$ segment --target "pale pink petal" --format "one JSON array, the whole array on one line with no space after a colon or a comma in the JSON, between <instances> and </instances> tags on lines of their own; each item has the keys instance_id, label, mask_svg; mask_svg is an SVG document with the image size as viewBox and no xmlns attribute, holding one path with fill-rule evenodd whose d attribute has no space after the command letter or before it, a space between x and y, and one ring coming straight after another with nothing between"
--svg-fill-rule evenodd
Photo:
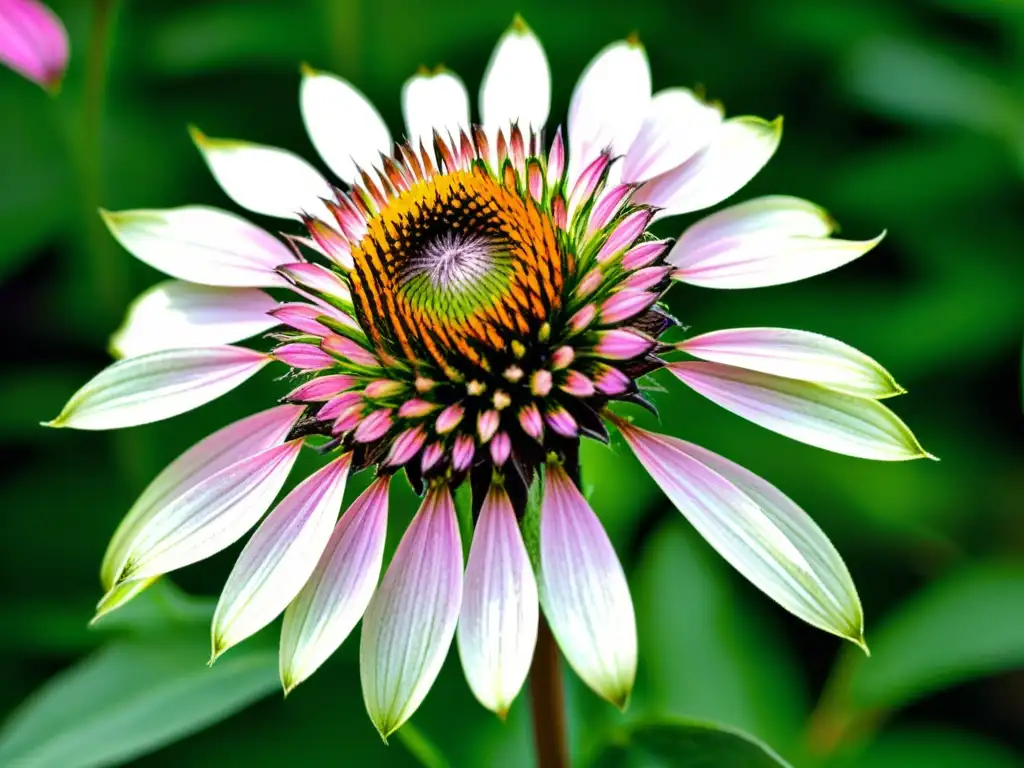
<instances>
[{"instance_id":1,"label":"pale pink petal","mask_svg":"<svg viewBox=\"0 0 1024 768\"><path fill-rule=\"evenodd\" d=\"M223 287L278 287L286 284L275 271L276 267L296 261L296 256L286 245L262 229L240 217L217 209L200 206L190 206L174 209L101 212L110 231L126 250L145 263L169 275L189 282Z\"/></svg>"},{"instance_id":2,"label":"pale pink petal","mask_svg":"<svg viewBox=\"0 0 1024 768\"><path fill-rule=\"evenodd\" d=\"M547 468L540 523L540 555L539 590L541 605L561 650L576 673L596 692L621 708L626 705L635 678L637 655L635 617L626 579L613 547L598 519L563 469L550 463Z\"/></svg>"},{"instance_id":3,"label":"pale pink petal","mask_svg":"<svg viewBox=\"0 0 1024 768\"><path fill-rule=\"evenodd\" d=\"M679 349L703 360L813 383L847 394L878 399L894 396L904 392L888 372L872 359L850 346L829 337L809 332L780 328L753 327L716 331L691 338L677 345Z\"/></svg>"},{"instance_id":4,"label":"pale pink petal","mask_svg":"<svg viewBox=\"0 0 1024 768\"><path fill-rule=\"evenodd\" d=\"M817 525L792 501L767 482L739 466L711 452L684 441L638 429L623 420L616 420L617 426L645 468L674 505L687 517L701 535L737 570L786 609L815 626L862 645L863 641L863 614L857 592L842 559Z\"/></svg>"},{"instance_id":5,"label":"pale pink petal","mask_svg":"<svg viewBox=\"0 0 1024 768\"><path fill-rule=\"evenodd\" d=\"M690 387L719 405L764 427L796 440L839 453L876 460L895 461L931 457L920 445L907 426L891 411L877 401L834 391L815 384L710 362L682 362L670 364L667 368Z\"/></svg>"},{"instance_id":6,"label":"pale pink petal","mask_svg":"<svg viewBox=\"0 0 1024 768\"><path fill-rule=\"evenodd\" d=\"M572 94L568 117L569 157L570 166L569 181L571 185L578 173L608 147L613 156L624 155L639 132L651 99L651 74L646 54L640 42L631 40L613 43L601 51L590 63L584 71Z\"/></svg>"},{"instance_id":7,"label":"pale pink petal","mask_svg":"<svg viewBox=\"0 0 1024 768\"><path fill-rule=\"evenodd\" d=\"M280 650L280 676L286 693L313 674L344 641L362 616L376 588L383 558L387 520L389 476L379 478L351 505L338 522L310 578L286 610L282 628Z\"/></svg>"},{"instance_id":8,"label":"pale pink petal","mask_svg":"<svg viewBox=\"0 0 1024 768\"><path fill-rule=\"evenodd\" d=\"M550 112L551 78L547 57L539 40L521 18L517 17L498 42L485 71L481 86L479 104L481 119L489 137L496 137L499 128L507 133L510 125L517 122L523 130L542 131Z\"/></svg>"},{"instance_id":9,"label":"pale pink petal","mask_svg":"<svg viewBox=\"0 0 1024 768\"><path fill-rule=\"evenodd\" d=\"M237 387L270 362L271 358L260 352L233 346L176 349L153 352L113 363L94 377L72 396L59 415L45 426L93 430L112 429L160 421L200 407Z\"/></svg>"},{"instance_id":10,"label":"pale pink petal","mask_svg":"<svg viewBox=\"0 0 1024 768\"><path fill-rule=\"evenodd\" d=\"M460 78L452 72L443 70L432 74L418 74L407 80L402 89L402 108L406 123L407 137L417 145L421 142L426 146L432 146L435 129L446 141L449 136L457 138L461 132L469 130L469 103L467 91Z\"/></svg>"},{"instance_id":11,"label":"pale pink petal","mask_svg":"<svg viewBox=\"0 0 1024 768\"><path fill-rule=\"evenodd\" d=\"M484 502L475 528L465 575L465 587L457 635L458 648L467 680L475 696L487 708L503 717L525 681L532 659L538 629L538 596L535 578L512 505L504 490L492 486Z\"/></svg>"},{"instance_id":12,"label":"pale pink petal","mask_svg":"<svg viewBox=\"0 0 1024 768\"><path fill-rule=\"evenodd\" d=\"M646 117L636 138L629 148L622 165L622 179L628 183L643 182L676 168L710 143L722 125L723 115L720 105L707 103L687 88L671 88L659 92L652 98Z\"/></svg>"},{"instance_id":13,"label":"pale pink petal","mask_svg":"<svg viewBox=\"0 0 1024 768\"><path fill-rule=\"evenodd\" d=\"M137 530L129 547L125 563L117 578L119 582L149 578L175 570L207 558L233 544L259 521L281 489L300 450L302 441L294 440L239 461L217 472L166 503Z\"/></svg>"},{"instance_id":14,"label":"pale pink petal","mask_svg":"<svg viewBox=\"0 0 1024 768\"><path fill-rule=\"evenodd\" d=\"M332 186L307 161L287 150L243 141L208 137L194 127L190 130L193 140L202 153L214 177L225 193L238 205L256 213L283 218L301 219L303 213L328 221L332 216L322 200L334 198Z\"/></svg>"},{"instance_id":15,"label":"pale pink petal","mask_svg":"<svg viewBox=\"0 0 1024 768\"><path fill-rule=\"evenodd\" d=\"M383 738L387 738L413 714L428 692L441 668L454 636L462 598L462 550L454 505L447 487L439 486L431 490L405 533L383 580L367 609L363 620L360 650L360 667L363 695L368 713Z\"/></svg>"},{"instance_id":16,"label":"pale pink petal","mask_svg":"<svg viewBox=\"0 0 1024 768\"><path fill-rule=\"evenodd\" d=\"M44 4L35 0L3 0L0 4L0 62L30 80L45 88L56 91L59 87L68 63L69 49L67 34L59 18Z\"/></svg>"},{"instance_id":17,"label":"pale pink petal","mask_svg":"<svg viewBox=\"0 0 1024 768\"><path fill-rule=\"evenodd\" d=\"M884 237L884 232L875 239L864 241L850 241L830 238L777 235L768 233L751 236L724 237L692 250L683 249L670 252L669 259L679 266L673 276L677 280L702 287L722 289L740 289L766 287L794 282L825 273L849 263L874 248Z\"/></svg>"},{"instance_id":18,"label":"pale pink petal","mask_svg":"<svg viewBox=\"0 0 1024 768\"><path fill-rule=\"evenodd\" d=\"M159 350L183 347L230 344L264 332L278 324L277 320L268 314L278 303L265 292L254 288L222 288L171 280L159 283L143 293L133 302L121 327L111 337L110 346L112 353L120 357L131 357Z\"/></svg>"},{"instance_id":19,"label":"pale pink petal","mask_svg":"<svg viewBox=\"0 0 1024 768\"><path fill-rule=\"evenodd\" d=\"M709 215L687 228L680 237L667 260L678 267L686 266L682 259L687 255L724 238L747 237L760 234L793 237L809 237L822 238L830 236L836 227L835 223L824 209L806 200L789 196L774 195L761 197L731 206Z\"/></svg>"},{"instance_id":20,"label":"pale pink petal","mask_svg":"<svg viewBox=\"0 0 1024 768\"><path fill-rule=\"evenodd\" d=\"M359 169L367 170L380 162L380 153L389 154L391 149L391 136L382 118L367 98L346 80L331 74L304 68L300 93L300 103L303 120L315 148L333 172L346 182L351 183L357 179Z\"/></svg>"},{"instance_id":21,"label":"pale pink petal","mask_svg":"<svg viewBox=\"0 0 1024 768\"><path fill-rule=\"evenodd\" d=\"M671 216L699 210L715 205L737 192L757 174L773 155L780 141L782 124L780 119L770 123L757 117L740 117L727 120L715 134L710 144L680 166L649 181L640 187L633 200L660 208L659 216Z\"/></svg>"},{"instance_id":22,"label":"pale pink petal","mask_svg":"<svg viewBox=\"0 0 1024 768\"><path fill-rule=\"evenodd\" d=\"M260 630L281 614L307 581L327 544L340 511L351 461L351 454L347 452L305 479L270 512L245 545L223 588L212 622L212 659Z\"/></svg>"},{"instance_id":23,"label":"pale pink petal","mask_svg":"<svg viewBox=\"0 0 1024 768\"><path fill-rule=\"evenodd\" d=\"M242 419L221 429L198 442L168 465L146 488L121 522L108 547L101 568L101 580L104 588L110 590L115 584L129 556L133 542L144 527L172 501L222 470L282 443L303 411L303 407L296 405L281 405Z\"/></svg>"}]
</instances>

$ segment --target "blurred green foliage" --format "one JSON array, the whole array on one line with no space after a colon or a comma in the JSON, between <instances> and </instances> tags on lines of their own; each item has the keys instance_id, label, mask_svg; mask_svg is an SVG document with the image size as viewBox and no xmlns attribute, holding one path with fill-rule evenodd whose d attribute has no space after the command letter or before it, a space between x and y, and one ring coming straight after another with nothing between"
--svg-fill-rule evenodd
<instances>
[{"instance_id":1,"label":"blurred green foliage","mask_svg":"<svg viewBox=\"0 0 1024 768\"><path fill-rule=\"evenodd\" d=\"M786 115L786 135L777 157L741 196L772 192L805 196L830 208L852 238L890 232L876 252L848 268L801 284L729 294L682 288L672 292L673 309L696 331L743 325L789 325L840 337L882 361L911 392L894 405L941 464L884 465L831 455L759 430L669 382L658 396L665 428L740 462L781 487L817 519L847 560L866 607L871 660L786 615L731 571L667 504L623 448L585 447L585 482L630 574L639 623L641 662L633 704L623 716L569 680L571 737L579 763L625 765L607 752L646 740L644 765L677 765L692 735L651 736L652 723L683 717L744 729L797 766L1006 768L1024 761L1024 483L1020 392L1024 270L1021 180L1024 173L1024 5L1014 0L764 0L496 2L361 0L122 2L116 8L107 77L90 29L98 3L53 0L71 35L72 65L59 99L0 70L0 312L11 335L0 378L3 536L0 540L0 713L12 712L0 736L0 765L109 765L140 756L141 765L291 764L525 766L532 762L528 707L521 699L503 725L474 703L453 654L401 745L383 747L362 710L355 638L286 702L276 693L273 628L205 669L209 601L187 598L167 583L93 628L86 627L100 589L96 574L106 540L137 493L164 464L201 436L279 394L269 375L184 418L113 434L50 432L36 427L106 361L105 345L130 297L159 279L154 271L130 259L100 227L95 208L163 207L198 202L229 208L188 139L184 126L284 146L316 160L298 113L299 62L335 71L355 82L400 130L399 87L419 65L443 63L460 73L474 93L493 43L519 10L544 41L554 73L554 116L564 114L576 76L605 43L636 30L647 47L657 86L701 83L734 114ZM190 594L215 595L238 548L174 576ZM404 487L394 499L392 548L415 504ZM734 751L713 765L773 765ZM92 108L105 89L102 130L96 133Z\"/></svg>"}]
</instances>

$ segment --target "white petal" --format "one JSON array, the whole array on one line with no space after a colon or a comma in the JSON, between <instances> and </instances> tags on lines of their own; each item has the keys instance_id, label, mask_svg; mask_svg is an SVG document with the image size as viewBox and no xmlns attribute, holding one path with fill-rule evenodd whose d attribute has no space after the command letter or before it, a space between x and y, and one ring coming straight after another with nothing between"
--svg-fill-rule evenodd
<instances>
[{"instance_id":1,"label":"white petal","mask_svg":"<svg viewBox=\"0 0 1024 768\"><path fill-rule=\"evenodd\" d=\"M407 129L407 137L418 145L421 141L426 147L432 147L433 133L436 129L442 137L458 137L462 131L468 131L470 123L468 94L464 85L457 75L448 71L441 71L434 74L418 74L407 80L402 89L402 107Z\"/></svg>"},{"instance_id":2,"label":"white petal","mask_svg":"<svg viewBox=\"0 0 1024 768\"><path fill-rule=\"evenodd\" d=\"M93 430L111 429L155 422L198 408L237 387L272 360L265 354L244 348L228 346L164 350L118 361L104 369L73 395L59 415L45 426Z\"/></svg>"},{"instance_id":3,"label":"white petal","mask_svg":"<svg viewBox=\"0 0 1024 768\"><path fill-rule=\"evenodd\" d=\"M141 529L171 501L225 468L282 443L303 411L303 406L281 405L242 419L219 430L197 443L174 460L148 485L122 521L108 546L101 569L101 579L104 587L109 590L113 587L128 558L132 543Z\"/></svg>"},{"instance_id":4,"label":"white petal","mask_svg":"<svg viewBox=\"0 0 1024 768\"><path fill-rule=\"evenodd\" d=\"M676 168L710 143L722 125L723 115L720 105L706 103L689 89L671 88L659 92L652 98L646 117L636 138L630 146L622 165L622 180L628 183L645 181Z\"/></svg>"},{"instance_id":5,"label":"white petal","mask_svg":"<svg viewBox=\"0 0 1024 768\"><path fill-rule=\"evenodd\" d=\"M132 304L122 325L111 338L110 347L115 356L129 357L169 348L227 344L239 341L264 332L277 325L279 321L266 314L277 306L277 302L266 293L254 288L220 288L173 280L157 284L140 295Z\"/></svg>"},{"instance_id":6,"label":"white petal","mask_svg":"<svg viewBox=\"0 0 1024 768\"><path fill-rule=\"evenodd\" d=\"M659 215L668 216L691 212L712 206L728 198L748 183L764 166L773 155L780 141L782 125L781 119L771 122L755 117L738 117L726 121L716 133L711 143L682 165L644 184L634 196L634 201L663 208Z\"/></svg>"},{"instance_id":7,"label":"white petal","mask_svg":"<svg viewBox=\"0 0 1024 768\"><path fill-rule=\"evenodd\" d=\"M549 116L551 95L551 77L548 61L540 41L522 19L518 17L498 42L489 62L483 78L480 94L481 121L489 136L495 136L500 128L507 134L510 124L517 121L522 129L542 130Z\"/></svg>"},{"instance_id":8,"label":"white petal","mask_svg":"<svg viewBox=\"0 0 1024 768\"><path fill-rule=\"evenodd\" d=\"M530 667L537 637L539 612L536 581L511 503L503 490L492 488L484 502L475 528L466 571L464 593L457 635L458 648L467 680L473 693L484 706L503 717L525 681Z\"/></svg>"},{"instance_id":9,"label":"white petal","mask_svg":"<svg viewBox=\"0 0 1024 768\"><path fill-rule=\"evenodd\" d=\"M340 519L311 577L285 612L280 645L280 675L286 693L313 674L344 641L362 616L377 585L384 553L388 506L388 476L377 479L351 506Z\"/></svg>"},{"instance_id":10,"label":"white petal","mask_svg":"<svg viewBox=\"0 0 1024 768\"><path fill-rule=\"evenodd\" d=\"M621 708L626 705L635 678L637 655L635 618L626 578L613 547L599 520L564 471L556 464L547 468L540 524L540 554L539 589L541 605L561 650L576 673L596 692Z\"/></svg>"},{"instance_id":11,"label":"white petal","mask_svg":"<svg viewBox=\"0 0 1024 768\"><path fill-rule=\"evenodd\" d=\"M728 207L703 218L685 230L673 249L677 260L669 262L681 266L677 261L682 254L694 252L721 239L747 237L757 235L824 238L832 234L836 226L834 221L824 209L808 201L796 197L776 195L760 197Z\"/></svg>"},{"instance_id":12,"label":"white petal","mask_svg":"<svg viewBox=\"0 0 1024 768\"><path fill-rule=\"evenodd\" d=\"M256 213L283 218L299 218L303 212L324 220L331 220L331 214L323 203L324 198L333 199L333 189L314 167L294 153L278 148L241 141L208 137L196 128L191 128L193 140L202 153L215 179L227 195L240 206Z\"/></svg>"},{"instance_id":13,"label":"white petal","mask_svg":"<svg viewBox=\"0 0 1024 768\"><path fill-rule=\"evenodd\" d=\"M905 392L885 369L871 358L845 343L816 333L780 328L759 328L755 327L716 331L691 338L679 344L678 348L697 358L709 361L818 384L833 390L861 397L881 399Z\"/></svg>"},{"instance_id":14,"label":"white petal","mask_svg":"<svg viewBox=\"0 0 1024 768\"><path fill-rule=\"evenodd\" d=\"M833 391L815 384L708 362L670 363L669 370L690 387L719 405L764 427L796 440L842 454L883 461L896 461L929 457L905 424L887 408L876 401Z\"/></svg>"},{"instance_id":15,"label":"white petal","mask_svg":"<svg viewBox=\"0 0 1024 768\"><path fill-rule=\"evenodd\" d=\"M884 238L884 232L872 240L854 241L815 237L794 237L765 234L725 238L713 241L695 249L679 248L678 242L667 258L679 267L672 277L682 282L708 288L725 289L757 288L790 283L825 273L849 263L874 248Z\"/></svg>"},{"instance_id":16,"label":"white petal","mask_svg":"<svg viewBox=\"0 0 1024 768\"><path fill-rule=\"evenodd\" d=\"M308 477L281 501L259 526L243 549L224 586L213 618L212 631L213 658L261 629L282 613L310 577L329 540L342 503L352 454L346 453Z\"/></svg>"},{"instance_id":17,"label":"white petal","mask_svg":"<svg viewBox=\"0 0 1024 768\"><path fill-rule=\"evenodd\" d=\"M286 284L274 271L276 267L296 261L296 256L286 245L262 229L240 217L218 209L201 206L189 206L174 209L101 212L109 229L122 246L143 262L169 275L189 282L223 287L278 287Z\"/></svg>"},{"instance_id":18,"label":"white petal","mask_svg":"<svg viewBox=\"0 0 1024 768\"><path fill-rule=\"evenodd\" d=\"M120 581L143 579L164 574L207 558L231 545L256 524L270 506L282 487L301 448L302 440L294 440L237 462L212 475L161 507L135 534L125 565L118 577Z\"/></svg>"},{"instance_id":19,"label":"white petal","mask_svg":"<svg viewBox=\"0 0 1024 768\"><path fill-rule=\"evenodd\" d=\"M304 68L300 93L300 103L303 120L315 148L333 172L344 181L350 183L358 177L357 169L367 169L379 163L381 153L388 155L391 149L391 137L383 119L366 97L344 79L331 74Z\"/></svg>"},{"instance_id":20,"label":"white petal","mask_svg":"<svg viewBox=\"0 0 1024 768\"><path fill-rule=\"evenodd\" d=\"M447 488L443 486L431 490L405 533L383 580L364 615L360 648L360 666L363 696L368 713L381 735L386 738L411 716L427 694L442 666L455 632L462 596L462 550L454 506Z\"/></svg>"},{"instance_id":21,"label":"white petal","mask_svg":"<svg viewBox=\"0 0 1024 768\"><path fill-rule=\"evenodd\" d=\"M746 578L789 611L813 625L863 645L863 614L857 592L843 561L820 528L797 505L770 484L741 467L709 451L677 439L640 430L620 420L616 424L644 466L671 501L717 551Z\"/></svg>"},{"instance_id":22,"label":"white petal","mask_svg":"<svg viewBox=\"0 0 1024 768\"><path fill-rule=\"evenodd\" d=\"M579 173L606 148L610 147L613 155L623 155L637 136L651 100L651 75L646 54L641 44L633 41L621 41L610 45L595 57L584 71L573 92L568 115L568 132L570 152L570 186Z\"/></svg>"}]
</instances>

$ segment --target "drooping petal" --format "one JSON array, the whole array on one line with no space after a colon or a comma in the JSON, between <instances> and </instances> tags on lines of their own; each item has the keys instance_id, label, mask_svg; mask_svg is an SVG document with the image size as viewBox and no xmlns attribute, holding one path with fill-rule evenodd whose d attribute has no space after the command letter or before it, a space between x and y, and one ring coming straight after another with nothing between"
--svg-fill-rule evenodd
<instances>
[{"instance_id":1,"label":"drooping petal","mask_svg":"<svg viewBox=\"0 0 1024 768\"><path fill-rule=\"evenodd\" d=\"M480 108L481 120L489 136L496 136L499 129L507 132L510 125L516 121L523 130L541 131L549 117L551 92L551 76L547 58L539 39L519 16L499 40L486 69L480 91Z\"/></svg>"},{"instance_id":2,"label":"drooping petal","mask_svg":"<svg viewBox=\"0 0 1024 768\"><path fill-rule=\"evenodd\" d=\"M280 643L280 676L286 693L313 674L344 641L362 616L377 585L383 558L387 520L389 476L384 476L377 479L351 506L340 519L310 578L285 612Z\"/></svg>"},{"instance_id":3,"label":"drooping petal","mask_svg":"<svg viewBox=\"0 0 1024 768\"><path fill-rule=\"evenodd\" d=\"M4 0L0 5L0 62L35 83L52 91L58 90L68 64L69 50L67 34L59 18L44 4L35 0Z\"/></svg>"},{"instance_id":4,"label":"drooping petal","mask_svg":"<svg viewBox=\"0 0 1024 768\"><path fill-rule=\"evenodd\" d=\"M334 75L304 67L300 95L300 106L304 123L316 150L335 174L349 184L358 178L358 169L368 169L379 163L380 153L389 154L391 147L391 137L384 121L369 100L347 81Z\"/></svg>"},{"instance_id":5,"label":"drooping petal","mask_svg":"<svg viewBox=\"0 0 1024 768\"><path fill-rule=\"evenodd\" d=\"M282 443L303 411L303 407L296 405L281 405L242 419L221 429L198 442L172 462L148 485L122 521L108 546L101 568L101 580L105 589L110 590L115 584L129 556L132 544L139 532L172 500L179 497L221 470Z\"/></svg>"},{"instance_id":6,"label":"drooping petal","mask_svg":"<svg viewBox=\"0 0 1024 768\"><path fill-rule=\"evenodd\" d=\"M193 283L226 287L278 287L286 284L275 271L276 267L296 261L296 256L286 245L262 229L240 217L217 209L201 206L189 206L174 209L101 212L110 231L126 250L145 263L171 276Z\"/></svg>"},{"instance_id":7,"label":"drooping petal","mask_svg":"<svg viewBox=\"0 0 1024 768\"><path fill-rule=\"evenodd\" d=\"M167 573L207 558L234 543L259 521L281 489L300 450L302 441L297 439L243 459L213 474L166 503L138 528L128 549L127 559L117 578L118 582L149 578Z\"/></svg>"},{"instance_id":8,"label":"drooping petal","mask_svg":"<svg viewBox=\"0 0 1024 768\"><path fill-rule=\"evenodd\" d=\"M333 189L314 167L294 153L278 148L243 141L208 137L196 128L191 128L192 138L202 153L214 177L223 190L235 203L253 212L275 217L299 219L304 212L324 220L331 220L331 215L322 199L333 199Z\"/></svg>"},{"instance_id":9,"label":"drooping petal","mask_svg":"<svg viewBox=\"0 0 1024 768\"><path fill-rule=\"evenodd\" d=\"M281 501L259 526L242 551L225 584L213 618L212 631L212 659L261 629L282 613L310 577L329 540L342 503L352 454L346 453L308 477Z\"/></svg>"},{"instance_id":10,"label":"drooping petal","mask_svg":"<svg viewBox=\"0 0 1024 768\"><path fill-rule=\"evenodd\" d=\"M511 502L503 489L492 486L484 502L475 528L466 571L463 601L458 625L457 642L464 671L471 690L483 705L503 717L521 688L529 671L538 632L538 596L535 578Z\"/></svg>"},{"instance_id":11,"label":"drooping petal","mask_svg":"<svg viewBox=\"0 0 1024 768\"><path fill-rule=\"evenodd\" d=\"M363 695L368 713L383 738L387 738L415 712L436 679L453 639L462 598L462 552L454 505L447 487L439 486L431 490L405 533L383 580L367 609L363 620L360 650L360 667Z\"/></svg>"},{"instance_id":12,"label":"drooping petal","mask_svg":"<svg viewBox=\"0 0 1024 768\"><path fill-rule=\"evenodd\" d=\"M720 105L707 103L687 88L670 88L659 92L652 97L647 114L637 136L625 156L622 168L622 180L627 183L646 181L676 168L710 143L722 124L723 114Z\"/></svg>"},{"instance_id":13,"label":"drooping petal","mask_svg":"<svg viewBox=\"0 0 1024 768\"><path fill-rule=\"evenodd\" d=\"M700 359L755 371L818 384L827 388L860 397L879 399L901 394L905 391L882 366L866 355L845 343L816 333L782 328L753 327L716 331L691 338L679 344L678 348Z\"/></svg>"},{"instance_id":14,"label":"drooping petal","mask_svg":"<svg viewBox=\"0 0 1024 768\"><path fill-rule=\"evenodd\" d=\"M579 173L606 148L610 148L613 156L624 154L637 136L651 100L651 78L648 60L642 45L636 39L613 43L600 52L585 69L573 92L568 115L569 154L571 166L569 177L570 186Z\"/></svg>"},{"instance_id":15,"label":"drooping petal","mask_svg":"<svg viewBox=\"0 0 1024 768\"><path fill-rule=\"evenodd\" d=\"M747 470L711 452L678 439L641 430L620 419L615 423L644 467L668 497L702 535L732 566L783 607L810 624L863 645L863 614L857 593L846 566L824 533L805 512L773 486Z\"/></svg>"},{"instance_id":16,"label":"drooping petal","mask_svg":"<svg viewBox=\"0 0 1024 768\"><path fill-rule=\"evenodd\" d=\"M845 265L871 250L884 238L884 232L876 238L864 241L853 241L816 237L790 237L765 234L751 237L729 237L713 241L701 247L690 250L673 248L668 258L679 266L672 278L682 282L707 288L726 289L758 288L790 283L819 275Z\"/></svg>"},{"instance_id":17,"label":"drooping petal","mask_svg":"<svg viewBox=\"0 0 1024 768\"><path fill-rule=\"evenodd\" d=\"M278 304L271 296L255 288L222 288L172 280L157 284L140 295L132 304L122 325L111 337L110 346L112 353L119 357L131 357L159 350L184 347L230 344L264 332L278 324L278 320L268 314Z\"/></svg>"},{"instance_id":18,"label":"drooping petal","mask_svg":"<svg viewBox=\"0 0 1024 768\"><path fill-rule=\"evenodd\" d=\"M728 207L705 217L686 229L677 241L666 261L676 266L685 266L685 256L722 239L766 235L820 238L828 237L835 229L836 223L823 208L803 199L790 196L775 195L760 197Z\"/></svg>"},{"instance_id":19,"label":"drooping petal","mask_svg":"<svg viewBox=\"0 0 1024 768\"><path fill-rule=\"evenodd\" d=\"M873 400L837 392L815 384L710 362L680 362L666 366L684 383L719 405L764 427L796 440L842 454L883 461L897 461L931 457L920 445L907 426L885 406Z\"/></svg>"},{"instance_id":20,"label":"drooping petal","mask_svg":"<svg viewBox=\"0 0 1024 768\"><path fill-rule=\"evenodd\" d=\"M621 708L626 705L635 678L637 655L635 617L626 579L613 547L599 520L561 467L550 463L547 469L540 523L540 556L539 591L541 604L562 653L579 676L596 692Z\"/></svg>"},{"instance_id":21,"label":"drooping petal","mask_svg":"<svg viewBox=\"0 0 1024 768\"><path fill-rule=\"evenodd\" d=\"M672 216L699 210L712 206L730 197L754 177L773 155L780 141L782 126L781 119L769 122L757 117L737 117L724 122L707 146L680 166L645 183L634 196L633 200L662 208L659 216Z\"/></svg>"},{"instance_id":22,"label":"drooping petal","mask_svg":"<svg viewBox=\"0 0 1024 768\"><path fill-rule=\"evenodd\" d=\"M434 73L420 73L407 80L402 89L402 106L405 119L408 138L418 144L422 142L425 146L432 147L433 133L436 129L443 138L460 136L461 131L469 131L469 103L467 91L460 78L451 71L442 70Z\"/></svg>"},{"instance_id":23,"label":"drooping petal","mask_svg":"<svg viewBox=\"0 0 1024 768\"><path fill-rule=\"evenodd\" d=\"M159 421L200 407L237 387L270 362L271 358L260 352L234 346L213 346L209 347L164 350L118 361L104 369L74 394L57 417L44 425L89 430L114 429Z\"/></svg>"}]
</instances>

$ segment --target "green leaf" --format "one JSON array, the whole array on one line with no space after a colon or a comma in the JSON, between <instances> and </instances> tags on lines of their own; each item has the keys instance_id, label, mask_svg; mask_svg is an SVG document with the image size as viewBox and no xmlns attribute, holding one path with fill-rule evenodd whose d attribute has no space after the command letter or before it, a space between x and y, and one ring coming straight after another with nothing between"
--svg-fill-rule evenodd
<instances>
[{"instance_id":1,"label":"green leaf","mask_svg":"<svg viewBox=\"0 0 1024 768\"><path fill-rule=\"evenodd\" d=\"M854 56L850 65L849 88L868 106L893 117L930 124L942 124L1000 135L1011 135L1019 119L1019 110L1010 91L1002 85L999 71L981 62L970 61L963 51L948 51L932 43L906 39L882 37L864 44Z\"/></svg>"},{"instance_id":2,"label":"green leaf","mask_svg":"<svg viewBox=\"0 0 1024 768\"><path fill-rule=\"evenodd\" d=\"M621 741L610 748L595 761L595 768L626 766L633 768L660 766L686 766L690 768L777 768L789 765L768 747L747 734L724 726L693 721L678 720L648 723L637 726L624 735Z\"/></svg>"},{"instance_id":3,"label":"green leaf","mask_svg":"<svg viewBox=\"0 0 1024 768\"><path fill-rule=\"evenodd\" d=\"M49 765L76 768L124 762L178 740L231 715L278 688L276 653L262 648L239 649L208 669L205 662L209 655L206 631L180 635L165 635L145 641L115 642L47 681L11 716L0 735L0 764L7 766Z\"/></svg>"},{"instance_id":4,"label":"green leaf","mask_svg":"<svg viewBox=\"0 0 1024 768\"><path fill-rule=\"evenodd\" d=\"M848 701L857 708L893 708L904 705L929 693L973 678L1024 665L1024 566L1017 564L991 564L964 568L931 585L906 604L869 637L872 653L871 659L851 657L848 680Z\"/></svg>"},{"instance_id":5,"label":"green leaf","mask_svg":"<svg viewBox=\"0 0 1024 768\"><path fill-rule=\"evenodd\" d=\"M403 745L419 764L427 768L450 768L450 764L435 744L419 729L408 721L394 735L395 739Z\"/></svg>"},{"instance_id":6,"label":"green leaf","mask_svg":"<svg viewBox=\"0 0 1024 768\"><path fill-rule=\"evenodd\" d=\"M739 594L729 566L677 515L672 516L649 539L631 583L637 615L640 664L634 702L645 712L727 722L775 743L784 752L797 737L808 709L797 666L770 619L775 605L750 588ZM777 618L787 620L780 611Z\"/></svg>"},{"instance_id":7,"label":"green leaf","mask_svg":"<svg viewBox=\"0 0 1024 768\"><path fill-rule=\"evenodd\" d=\"M933 768L1013 768L1020 765L1017 758L1002 746L969 733L960 732L945 727L932 729L921 728L894 730L883 734L860 754L852 763L842 762L843 768L905 768L909 766L925 766Z\"/></svg>"}]
</instances>

